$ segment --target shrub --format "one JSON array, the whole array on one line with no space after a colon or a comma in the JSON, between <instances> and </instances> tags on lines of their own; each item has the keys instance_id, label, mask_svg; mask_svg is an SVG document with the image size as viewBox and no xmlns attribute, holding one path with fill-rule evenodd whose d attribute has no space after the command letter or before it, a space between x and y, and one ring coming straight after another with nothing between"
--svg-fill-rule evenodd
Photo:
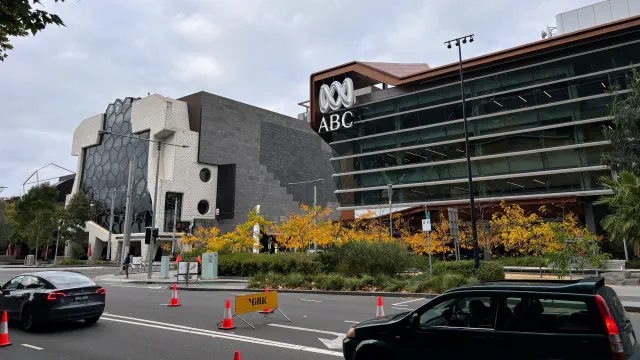
<instances>
[{"instance_id":1,"label":"shrub","mask_svg":"<svg viewBox=\"0 0 640 360\"><path fill-rule=\"evenodd\" d=\"M86 252L83 245L74 242L72 244L71 251L73 260L74 259L79 259L84 255L86 255Z\"/></svg>"},{"instance_id":2,"label":"shrub","mask_svg":"<svg viewBox=\"0 0 640 360\"><path fill-rule=\"evenodd\" d=\"M76 265L85 264L85 261L84 261L77 259L68 259L58 262L59 265Z\"/></svg>"},{"instance_id":3,"label":"shrub","mask_svg":"<svg viewBox=\"0 0 640 360\"><path fill-rule=\"evenodd\" d=\"M282 285L288 288L298 288L303 286L306 282L305 276L299 273L291 273L286 275L282 278Z\"/></svg>"},{"instance_id":4,"label":"shrub","mask_svg":"<svg viewBox=\"0 0 640 360\"><path fill-rule=\"evenodd\" d=\"M495 260L503 266L512 266L533 267L537 267L541 265L545 268L548 264L548 259L541 257L527 256L522 257L503 257Z\"/></svg>"},{"instance_id":5,"label":"shrub","mask_svg":"<svg viewBox=\"0 0 640 360\"><path fill-rule=\"evenodd\" d=\"M474 277L481 281L491 281L504 280L504 270L501 264L494 262L481 262L479 269L475 269L473 260L462 260L464 261L444 262L438 262L434 264L433 269L434 275L440 275L446 273L456 273L461 275L466 278Z\"/></svg>"},{"instance_id":6,"label":"shrub","mask_svg":"<svg viewBox=\"0 0 640 360\"><path fill-rule=\"evenodd\" d=\"M219 256L219 274L225 276L252 276L261 273L271 272L285 274L295 272L303 274L311 274L320 272L320 263L315 259L316 255L297 253L265 254L258 254L242 253L240 254L224 254Z\"/></svg>"},{"instance_id":7,"label":"shrub","mask_svg":"<svg viewBox=\"0 0 640 360\"><path fill-rule=\"evenodd\" d=\"M362 241L355 241L346 244L336 250L338 259L338 263L342 266L341 271L347 274L352 275L361 276L365 274L374 275L383 274L393 276L398 273L406 271L410 263L410 257L404 245L397 242L378 242L374 243Z\"/></svg>"},{"instance_id":8,"label":"shrub","mask_svg":"<svg viewBox=\"0 0 640 360\"><path fill-rule=\"evenodd\" d=\"M635 260L626 261L625 266L626 269L640 269L640 259L633 259Z\"/></svg>"},{"instance_id":9,"label":"shrub","mask_svg":"<svg viewBox=\"0 0 640 360\"><path fill-rule=\"evenodd\" d=\"M345 277L344 277L340 275L337 274L333 275L329 275L327 281L327 289L330 290L342 290L345 284Z\"/></svg>"},{"instance_id":10,"label":"shrub","mask_svg":"<svg viewBox=\"0 0 640 360\"><path fill-rule=\"evenodd\" d=\"M360 289L362 285L362 280L363 279L350 277L345 279L344 286L345 289L354 291L356 290L360 290Z\"/></svg>"}]
</instances>

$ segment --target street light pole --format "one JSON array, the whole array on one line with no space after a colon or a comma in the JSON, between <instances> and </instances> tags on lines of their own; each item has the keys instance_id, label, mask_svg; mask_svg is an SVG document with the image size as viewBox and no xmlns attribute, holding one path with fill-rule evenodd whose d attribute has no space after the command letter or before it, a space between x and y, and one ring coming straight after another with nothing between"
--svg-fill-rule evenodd
<instances>
[{"instance_id":1,"label":"street light pole","mask_svg":"<svg viewBox=\"0 0 640 360\"><path fill-rule=\"evenodd\" d=\"M473 181L472 176L470 156L468 134L468 123L466 115L465 103L464 84L462 60L461 49L462 45L467 43L468 38L470 43L474 41L474 35L472 34L466 36L450 40L446 42L448 48L451 48L451 42L454 42L456 47L458 47L459 59L459 68L461 92L462 108L463 119L465 138L465 145L466 161L468 176L468 189L470 205L473 246L475 268L479 268L479 251L476 226L476 218L473 188Z\"/></svg>"}]
</instances>

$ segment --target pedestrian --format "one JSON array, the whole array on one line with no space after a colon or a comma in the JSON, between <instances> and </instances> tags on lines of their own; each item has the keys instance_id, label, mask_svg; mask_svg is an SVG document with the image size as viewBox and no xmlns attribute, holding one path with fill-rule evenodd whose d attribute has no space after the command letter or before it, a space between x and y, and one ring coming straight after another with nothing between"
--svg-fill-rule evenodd
<instances>
[{"instance_id":1,"label":"pedestrian","mask_svg":"<svg viewBox=\"0 0 640 360\"><path fill-rule=\"evenodd\" d=\"M124 270L126 274L126 275L127 280L129 275L128 270L129 266L131 262L131 254L129 253L128 252L125 258L123 266L123 270Z\"/></svg>"}]
</instances>

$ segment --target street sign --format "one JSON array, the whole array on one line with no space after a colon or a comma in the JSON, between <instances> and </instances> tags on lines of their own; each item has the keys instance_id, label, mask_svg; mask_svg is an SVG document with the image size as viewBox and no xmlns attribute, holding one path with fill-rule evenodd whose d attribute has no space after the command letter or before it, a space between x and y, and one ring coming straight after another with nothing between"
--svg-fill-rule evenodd
<instances>
[{"instance_id":1,"label":"street sign","mask_svg":"<svg viewBox=\"0 0 640 360\"><path fill-rule=\"evenodd\" d=\"M221 209L217 208L215 210L215 215L218 216L220 215L220 210Z\"/></svg>"},{"instance_id":2,"label":"street sign","mask_svg":"<svg viewBox=\"0 0 640 360\"><path fill-rule=\"evenodd\" d=\"M429 219L423 219L422 222L422 231L426 232L430 232L431 230L431 220Z\"/></svg>"},{"instance_id":3,"label":"street sign","mask_svg":"<svg viewBox=\"0 0 640 360\"><path fill-rule=\"evenodd\" d=\"M247 295L237 296L235 298L235 314L241 314L251 312L255 312L260 311L266 309L278 309L278 301L277 292L265 292L261 293Z\"/></svg>"}]
</instances>

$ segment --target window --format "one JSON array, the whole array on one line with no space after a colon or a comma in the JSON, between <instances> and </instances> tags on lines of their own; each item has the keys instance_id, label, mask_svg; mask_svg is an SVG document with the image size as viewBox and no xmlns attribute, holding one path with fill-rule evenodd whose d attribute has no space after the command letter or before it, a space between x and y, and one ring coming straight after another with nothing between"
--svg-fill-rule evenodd
<instances>
[{"instance_id":1,"label":"window","mask_svg":"<svg viewBox=\"0 0 640 360\"><path fill-rule=\"evenodd\" d=\"M23 276L18 276L6 284L5 283L4 289L7 290L14 290L18 288L18 286L22 280L23 278Z\"/></svg>"},{"instance_id":2,"label":"window","mask_svg":"<svg viewBox=\"0 0 640 360\"><path fill-rule=\"evenodd\" d=\"M45 278L47 280L51 283L58 288L74 287L89 286L95 285L95 282L89 278L81 274L71 273L57 273L55 274L47 274Z\"/></svg>"},{"instance_id":3,"label":"window","mask_svg":"<svg viewBox=\"0 0 640 360\"><path fill-rule=\"evenodd\" d=\"M205 168L204 168L200 170L199 176L201 181L206 183L207 182L211 179L211 173L209 169Z\"/></svg>"},{"instance_id":4,"label":"window","mask_svg":"<svg viewBox=\"0 0 640 360\"><path fill-rule=\"evenodd\" d=\"M419 323L418 327L425 328L437 326L452 327L483 328L493 329L495 321L496 305L496 300L489 297L461 297L447 300L429 309L420 315Z\"/></svg>"},{"instance_id":5,"label":"window","mask_svg":"<svg viewBox=\"0 0 640 360\"><path fill-rule=\"evenodd\" d=\"M506 299L505 309L498 320L498 325L499 329L513 331L547 333L590 333L595 331L593 317L584 301L578 300L567 300L532 296L530 297L510 297Z\"/></svg>"},{"instance_id":6,"label":"window","mask_svg":"<svg viewBox=\"0 0 640 360\"><path fill-rule=\"evenodd\" d=\"M40 279L36 277L30 276L25 276L20 285L26 289L36 289L45 288L46 284Z\"/></svg>"},{"instance_id":7,"label":"window","mask_svg":"<svg viewBox=\"0 0 640 360\"><path fill-rule=\"evenodd\" d=\"M198 212L202 215L204 215L208 213L209 209L209 205L208 201L204 200L202 200L198 203L197 208Z\"/></svg>"}]
</instances>

